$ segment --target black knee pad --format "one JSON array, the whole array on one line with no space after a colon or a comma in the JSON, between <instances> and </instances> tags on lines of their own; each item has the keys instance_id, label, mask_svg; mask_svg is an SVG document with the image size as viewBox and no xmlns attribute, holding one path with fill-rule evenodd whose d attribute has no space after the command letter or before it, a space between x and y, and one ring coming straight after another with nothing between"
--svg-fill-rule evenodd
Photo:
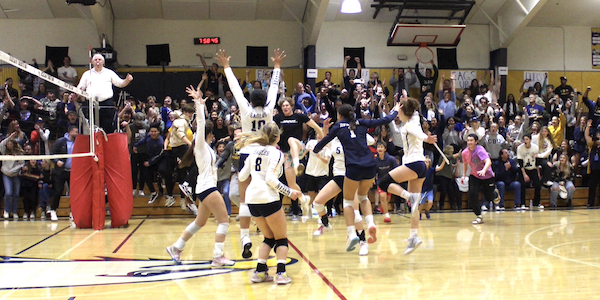
<instances>
[{"instance_id":1,"label":"black knee pad","mask_svg":"<svg viewBox=\"0 0 600 300\"><path fill-rule=\"evenodd\" d=\"M275 239L271 238L264 238L263 243L267 244L271 249L276 245L276 243Z\"/></svg>"},{"instance_id":2,"label":"black knee pad","mask_svg":"<svg viewBox=\"0 0 600 300\"><path fill-rule=\"evenodd\" d=\"M379 179L377 183L380 189L386 192L387 192L390 184L395 183L396 183L391 177L389 174L386 174L386 175Z\"/></svg>"},{"instance_id":3,"label":"black knee pad","mask_svg":"<svg viewBox=\"0 0 600 300\"><path fill-rule=\"evenodd\" d=\"M278 247L279 247L283 246L288 247L288 239L286 238L283 239L275 240L275 246L274 250L276 254L276 252Z\"/></svg>"}]
</instances>

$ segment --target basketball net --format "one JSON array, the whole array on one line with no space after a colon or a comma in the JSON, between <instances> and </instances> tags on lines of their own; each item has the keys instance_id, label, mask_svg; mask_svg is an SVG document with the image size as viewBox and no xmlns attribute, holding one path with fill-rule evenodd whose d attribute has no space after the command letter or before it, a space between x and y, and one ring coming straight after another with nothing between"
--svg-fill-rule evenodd
<instances>
[{"instance_id":1,"label":"basketball net","mask_svg":"<svg viewBox=\"0 0 600 300\"><path fill-rule=\"evenodd\" d=\"M434 58L434 54L432 50L428 47L427 48L427 43L421 43L420 45L415 52L415 56L418 62L419 67L419 71L424 75L425 74L425 70L429 68L432 68L433 66L432 62Z\"/></svg>"}]
</instances>

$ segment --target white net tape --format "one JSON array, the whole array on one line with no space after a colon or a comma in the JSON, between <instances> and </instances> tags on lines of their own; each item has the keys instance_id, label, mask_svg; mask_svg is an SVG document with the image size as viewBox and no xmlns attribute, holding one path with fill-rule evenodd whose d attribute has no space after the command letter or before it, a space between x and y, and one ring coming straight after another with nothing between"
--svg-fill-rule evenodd
<instances>
[{"instance_id":1,"label":"white net tape","mask_svg":"<svg viewBox=\"0 0 600 300\"><path fill-rule=\"evenodd\" d=\"M8 63L31 74L60 87L75 93L89 99L89 95L84 91L72 85L50 75L12 56L7 53L0 50L0 60ZM69 154L39 155L0 155L0 161L29 160L54 159L80 157L84 157L95 156L95 150L94 139L90 138L90 147L91 151L89 153ZM89 102L94 104L89 106L89 117L90 133L92 134L95 132L94 127L94 106L98 107L97 101L91 101Z\"/></svg>"}]
</instances>

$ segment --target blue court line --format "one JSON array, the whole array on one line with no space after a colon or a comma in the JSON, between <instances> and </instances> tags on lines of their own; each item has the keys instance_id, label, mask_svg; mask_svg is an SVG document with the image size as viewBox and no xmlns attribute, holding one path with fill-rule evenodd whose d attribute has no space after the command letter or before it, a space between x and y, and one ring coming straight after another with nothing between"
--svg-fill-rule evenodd
<instances>
[{"instance_id":1,"label":"blue court line","mask_svg":"<svg viewBox=\"0 0 600 300\"><path fill-rule=\"evenodd\" d=\"M25 249L15 254L15 255L19 255L25 252L38 245L56 235L69 228L70 228L70 225L53 234L32 245Z\"/></svg>"},{"instance_id":2,"label":"blue court line","mask_svg":"<svg viewBox=\"0 0 600 300\"><path fill-rule=\"evenodd\" d=\"M125 238L122 242L112 253L117 253L120 249L129 239L139 228L147 219L148 215L144 220L142 220L134 230Z\"/></svg>"},{"instance_id":3,"label":"blue court line","mask_svg":"<svg viewBox=\"0 0 600 300\"><path fill-rule=\"evenodd\" d=\"M74 296L72 297L71 297L67 300L73 300L77 297Z\"/></svg>"}]
</instances>

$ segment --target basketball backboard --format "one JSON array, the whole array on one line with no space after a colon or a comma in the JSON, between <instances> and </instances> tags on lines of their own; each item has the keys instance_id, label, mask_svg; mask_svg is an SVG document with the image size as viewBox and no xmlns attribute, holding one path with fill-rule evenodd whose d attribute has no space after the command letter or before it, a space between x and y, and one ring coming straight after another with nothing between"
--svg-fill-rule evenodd
<instances>
[{"instance_id":1,"label":"basketball backboard","mask_svg":"<svg viewBox=\"0 0 600 300\"><path fill-rule=\"evenodd\" d=\"M437 25L415 24L396 24L393 28L387 43L388 46L422 46L424 43L427 46L456 46L460 40L460 36L467 25Z\"/></svg>"}]
</instances>

